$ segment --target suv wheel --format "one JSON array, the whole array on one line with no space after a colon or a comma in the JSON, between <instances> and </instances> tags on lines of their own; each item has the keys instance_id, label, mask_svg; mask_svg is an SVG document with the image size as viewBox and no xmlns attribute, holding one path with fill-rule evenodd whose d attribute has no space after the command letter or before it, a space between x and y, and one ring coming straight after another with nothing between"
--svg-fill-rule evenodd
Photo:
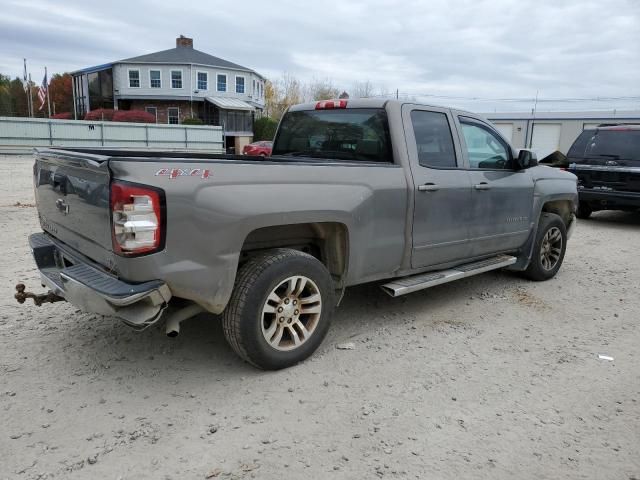
<instances>
[{"instance_id":1,"label":"suv wheel","mask_svg":"<svg viewBox=\"0 0 640 480\"><path fill-rule=\"evenodd\" d=\"M576 214L577 218L582 219L586 219L590 217L590 216L593 212L593 210L590 205L584 202L580 202L577 209Z\"/></svg>"},{"instance_id":2,"label":"suv wheel","mask_svg":"<svg viewBox=\"0 0 640 480\"><path fill-rule=\"evenodd\" d=\"M334 291L331 276L322 263L310 255L292 249L276 249L258 255L250 260L239 270L231 299L223 315L223 328L226 339L237 354L248 362L259 368L273 370L289 367L309 357L319 346L328 331L334 306Z\"/></svg>"},{"instance_id":3,"label":"suv wheel","mask_svg":"<svg viewBox=\"0 0 640 480\"><path fill-rule=\"evenodd\" d=\"M549 213L543 213L540 219L531 261L524 273L529 278L536 281L543 281L554 277L562 264L566 249L567 238L566 227L561 217L555 214Z\"/></svg>"}]
</instances>

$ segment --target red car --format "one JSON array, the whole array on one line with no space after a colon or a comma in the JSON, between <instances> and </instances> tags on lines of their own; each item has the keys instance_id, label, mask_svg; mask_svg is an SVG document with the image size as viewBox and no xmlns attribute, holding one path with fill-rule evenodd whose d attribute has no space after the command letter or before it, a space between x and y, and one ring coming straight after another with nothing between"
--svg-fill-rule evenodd
<instances>
[{"instance_id":1,"label":"red car","mask_svg":"<svg viewBox=\"0 0 640 480\"><path fill-rule=\"evenodd\" d=\"M270 156L272 151L272 146L273 142L269 141L259 141L246 145L243 149L243 155L260 156Z\"/></svg>"}]
</instances>

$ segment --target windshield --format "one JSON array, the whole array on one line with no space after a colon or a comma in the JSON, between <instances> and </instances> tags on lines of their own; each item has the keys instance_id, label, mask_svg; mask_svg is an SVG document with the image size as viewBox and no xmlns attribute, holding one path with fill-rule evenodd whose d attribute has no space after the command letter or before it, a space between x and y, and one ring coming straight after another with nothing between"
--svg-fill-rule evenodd
<instances>
[{"instance_id":1,"label":"windshield","mask_svg":"<svg viewBox=\"0 0 640 480\"><path fill-rule=\"evenodd\" d=\"M307 157L376 162L392 162L392 158L387 117L384 109L338 109L334 110L318 110L289 112L284 117L280 125L273 147L272 155L309 156Z\"/></svg>"}]
</instances>

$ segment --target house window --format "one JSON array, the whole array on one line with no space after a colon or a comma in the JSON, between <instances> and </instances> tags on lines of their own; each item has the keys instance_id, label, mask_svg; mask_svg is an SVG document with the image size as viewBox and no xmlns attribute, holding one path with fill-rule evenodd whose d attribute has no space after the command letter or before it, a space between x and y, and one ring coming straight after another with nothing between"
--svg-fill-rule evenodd
<instances>
[{"instance_id":1,"label":"house window","mask_svg":"<svg viewBox=\"0 0 640 480\"><path fill-rule=\"evenodd\" d=\"M150 87L153 88L161 88L161 71L159 70L150 70Z\"/></svg>"},{"instance_id":2,"label":"house window","mask_svg":"<svg viewBox=\"0 0 640 480\"><path fill-rule=\"evenodd\" d=\"M197 72L197 89L200 90L208 90L208 76L207 72Z\"/></svg>"},{"instance_id":3,"label":"house window","mask_svg":"<svg viewBox=\"0 0 640 480\"><path fill-rule=\"evenodd\" d=\"M140 88L140 71L138 70L130 70L128 71L129 83L129 87L132 88Z\"/></svg>"},{"instance_id":4,"label":"house window","mask_svg":"<svg viewBox=\"0 0 640 480\"><path fill-rule=\"evenodd\" d=\"M237 75L236 79L236 83L235 87L236 93L243 94L245 93L245 78Z\"/></svg>"},{"instance_id":5,"label":"house window","mask_svg":"<svg viewBox=\"0 0 640 480\"><path fill-rule=\"evenodd\" d=\"M157 108L153 106L149 106L145 107L145 112L149 113L155 117L155 121L157 124Z\"/></svg>"},{"instance_id":6,"label":"house window","mask_svg":"<svg viewBox=\"0 0 640 480\"><path fill-rule=\"evenodd\" d=\"M256 93L256 82L254 78L253 80L253 94L255 97Z\"/></svg>"},{"instance_id":7,"label":"house window","mask_svg":"<svg viewBox=\"0 0 640 480\"><path fill-rule=\"evenodd\" d=\"M175 70L171 71L171 88L176 89L181 89L182 87L182 71L180 70Z\"/></svg>"},{"instance_id":8,"label":"house window","mask_svg":"<svg viewBox=\"0 0 640 480\"><path fill-rule=\"evenodd\" d=\"M175 107L171 107L167 109L168 124L179 124L179 108Z\"/></svg>"},{"instance_id":9,"label":"house window","mask_svg":"<svg viewBox=\"0 0 640 480\"><path fill-rule=\"evenodd\" d=\"M223 74L218 74L217 77L217 91L220 92L226 92L227 88L227 76Z\"/></svg>"}]
</instances>

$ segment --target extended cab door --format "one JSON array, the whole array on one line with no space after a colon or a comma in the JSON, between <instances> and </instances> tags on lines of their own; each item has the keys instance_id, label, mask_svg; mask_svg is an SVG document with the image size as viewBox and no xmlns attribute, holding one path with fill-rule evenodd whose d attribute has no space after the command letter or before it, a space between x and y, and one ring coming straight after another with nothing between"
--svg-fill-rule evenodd
<instances>
[{"instance_id":1,"label":"extended cab door","mask_svg":"<svg viewBox=\"0 0 640 480\"><path fill-rule=\"evenodd\" d=\"M469 206L471 199L471 191L469 173L464 168L461 152L452 131L453 120L448 110L414 105L404 105L402 113L414 190L413 241L411 263L412 268L427 267L464 259L469 256L468 236Z\"/></svg>"},{"instance_id":2,"label":"extended cab door","mask_svg":"<svg viewBox=\"0 0 640 480\"><path fill-rule=\"evenodd\" d=\"M467 208L470 216L469 231L471 256L475 257L516 249L525 244L531 230L534 186L532 178L527 170L516 170L512 150L508 144L491 125L474 118L459 116L459 129L464 152L468 164L471 183L471 200Z\"/></svg>"}]
</instances>

